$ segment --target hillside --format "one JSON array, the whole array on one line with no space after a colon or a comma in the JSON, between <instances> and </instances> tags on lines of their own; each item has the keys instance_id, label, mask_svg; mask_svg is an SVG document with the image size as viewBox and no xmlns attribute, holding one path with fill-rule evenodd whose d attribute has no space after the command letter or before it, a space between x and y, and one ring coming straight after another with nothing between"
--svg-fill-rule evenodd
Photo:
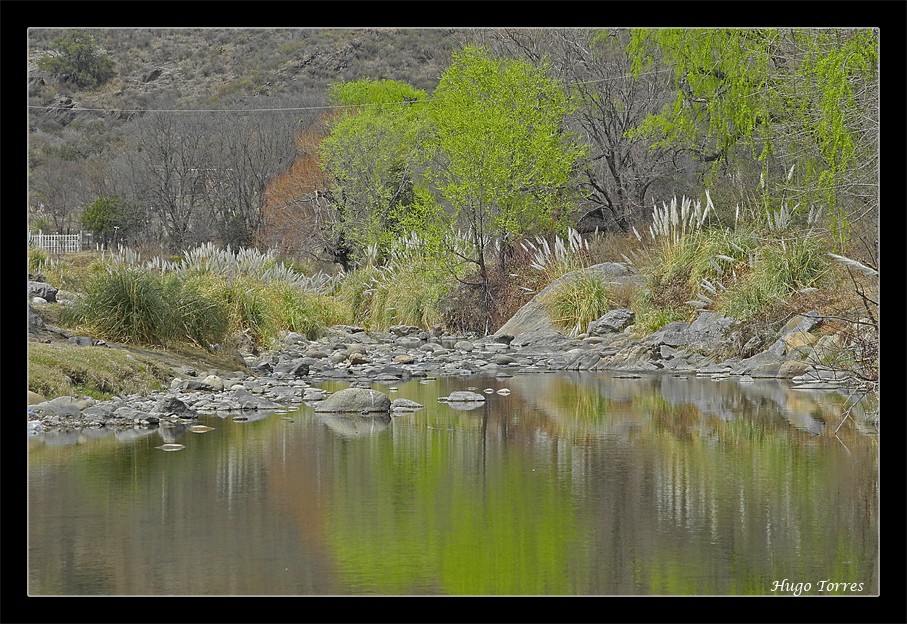
<instances>
[{"instance_id":1,"label":"hillside","mask_svg":"<svg viewBox=\"0 0 907 624\"><path fill-rule=\"evenodd\" d=\"M37 61L52 48L54 39L67 32L59 29L33 29L29 31L28 73L30 116L29 130L32 164L41 167L41 154L48 147L70 149L89 154L102 152L115 141L122 127L137 116L132 111L157 108L173 109L324 106L329 83L363 78L403 80L421 89L432 90L452 51L464 42L469 32L446 29L342 29L322 30L300 29L216 29L199 28L171 29L138 28L134 29L86 29L114 63L115 75L98 89L81 88L69 81L57 79L40 70ZM105 109L101 111L79 111L72 108Z\"/></svg>"}]
</instances>

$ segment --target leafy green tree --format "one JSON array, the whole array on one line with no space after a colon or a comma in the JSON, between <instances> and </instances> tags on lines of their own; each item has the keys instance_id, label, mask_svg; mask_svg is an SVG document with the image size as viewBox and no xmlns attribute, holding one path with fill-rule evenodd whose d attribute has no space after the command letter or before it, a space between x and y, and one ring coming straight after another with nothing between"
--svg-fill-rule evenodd
<instances>
[{"instance_id":1,"label":"leafy green tree","mask_svg":"<svg viewBox=\"0 0 907 624\"><path fill-rule=\"evenodd\" d=\"M630 132L631 137L643 135L653 138L655 147L672 146L690 150L703 166L707 184L742 167L755 166L759 172L762 201L766 210L780 208L782 203L825 206L832 218L832 228L843 241L850 217L877 200L865 193L876 184L873 163L878 157L877 79L878 47L877 33L870 29L838 30L718 29L634 29L628 48L636 74L648 70L656 52L674 69L675 100Z\"/></svg>"},{"instance_id":2,"label":"leafy green tree","mask_svg":"<svg viewBox=\"0 0 907 624\"><path fill-rule=\"evenodd\" d=\"M77 30L71 30L52 41L52 53L38 59L37 64L41 70L69 80L81 87L93 88L102 85L115 74L113 62L91 35Z\"/></svg>"},{"instance_id":3,"label":"leafy green tree","mask_svg":"<svg viewBox=\"0 0 907 624\"><path fill-rule=\"evenodd\" d=\"M386 251L393 238L402 233L397 215L414 201L413 187L417 168L420 138L425 134L424 110L427 94L402 82L390 80L364 80L333 84L329 90L332 104L351 107L338 117L321 146L321 164L333 180L331 199L336 212L335 235L351 246L354 253L361 255L370 244L380 251Z\"/></svg>"},{"instance_id":4,"label":"leafy green tree","mask_svg":"<svg viewBox=\"0 0 907 624\"><path fill-rule=\"evenodd\" d=\"M101 196L86 207L80 218L80 224L101 239L105 245L111 242L115 243L125 241L141 225L142 219L138 207L131 205L118 197L110 196Z\"/></svg>"},{"instance_id":5,"label":"leafy green tree","mask_svg":"<svg viewBox=\"0 0 907 624\"><path fill-rule=\"evenodd\" d=\"M470 260L477 265L487 312L492 308L488 261L494 256L493 239L498 241L497 260L503 273L510 244L519 236L554 229L567 212L569 196L566 192L568 178L583 150L564 129L564 121L572 107L563 89L547 75L545 65L536 66L525 61L493 59L484 48L467 47L454 55L452 63L443 74L430 102L429 115L435 133L426 144L429 160L428 177L461 226L467 229L474 252Z\"/></svg>"}]
</instances>

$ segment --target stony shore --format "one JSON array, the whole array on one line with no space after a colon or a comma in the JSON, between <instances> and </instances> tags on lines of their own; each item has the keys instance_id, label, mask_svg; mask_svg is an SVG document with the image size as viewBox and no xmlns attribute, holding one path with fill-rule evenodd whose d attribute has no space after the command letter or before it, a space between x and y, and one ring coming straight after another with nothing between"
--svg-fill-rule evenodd
<instances>
[{"instance_id":1,"label":"stony shore","mask_svg":"<svg viewBox=\"0 0 907 624\"><path fill-rule=\"evenodd\" d=\"M750 341L737 356L720 360L703 354L717 351L734 339L735 320L705 311L692 323L672 323L642 339L632 337L632 311L615 309L589 325L586 332L575 338L557 332L495 335L480 337L430 332L411 326L393 326L386 332L366 332L362 327L334 326L320 339L311 341L296 333L286 332L279 347L269 352L243 355L248 370L217 374L184 366L167 390L146 396L124 396L104 401L75 397L61 397L28 405L28 435L54 430L104 428L124 429L143 428L186 428L202 413L250 420L293 409L300 404L316 405L329 394L317 386L329 380L364 388L376 383L391 386L414 379L481 375L502 377L556 371L612 371L738 378L741 383L761 378L783 378L802 388L842 388L852 384L849 375L821 364L833 350L844 347L838 334L816 335L822 319L815 311L795 316L774 336L762 343ZM83 348L111 348L90 339Z\"/></svg>"}]
</instances>

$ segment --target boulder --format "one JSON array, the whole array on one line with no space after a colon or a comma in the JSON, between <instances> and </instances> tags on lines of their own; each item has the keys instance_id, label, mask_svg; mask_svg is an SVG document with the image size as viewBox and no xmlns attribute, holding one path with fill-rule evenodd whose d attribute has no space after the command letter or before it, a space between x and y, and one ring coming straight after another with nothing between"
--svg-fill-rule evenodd
<instances>
[{"instance_id":1,"label":"boulder","mask_svg":"<svg viewBox=\"0 0 907 624\"><path fill-rule=\"evenodd\" d=\"M357 413L389 413L391 403L387 395L375 390L364 388L347 388L336 392L315 406L315 412Z\"/></svg>"},{"instance_id":2,"label":"boulder","mask_svg":"<svg viewBox=\"0 0 907 624\"><path fill-rule=\"evenodd\" d=\"M782 363L779 368L777 373L777 377L782 378L792 378L804 374L812 368L811 364L798 360L789 360Z\"/></svg>"},{"instance_id":3,"label":"boulder","mask_svg":"<svg viewBox=\"0 0 907 624\"><path fill-rule=\"evenodd\" d=\"M303 361L303 358L296 358L298 359L286 360L277 363L273 368L273 373L280 373L284 375L295 377L301 377L309 375L309 365Z\"/></svg>"},{"instance_id":4,"label":"boulder","mask_svg":"<svg viewBox=\"0 0 907 624\"><path fill-rule=\"evenodd\" d=\"M58 289L45 282L28 281L28 293L30 297L39 297L44 299L48 302L57 302L56 296L58 292Z\"/></svg>"},{"instance_id":5,"label":"boulder","mask_svg":"<svg viewBox=\"0 0 907 624\"><path fill-rule=\"evenodd\" d=\"M158 413L167 414L174 414L181 418L193 418L197 416L197 413L186 405L182 400L172 396L165 396L158 400L154 407L153 411Z\"/></svg>"},{"instance_id":6,"label":"boulder","mask_svg":"<svg viewBox=\"0 0 907 624\"><path fill-rule=\"evenodd\" d=\"M458 341L454 344L454 348L461 351L470 352L474 350L474 346L472 342L464 340L460 340L462 341Z\"/></svg>"},{"instance_id":7,"label":"boulder","mask_svg":"<svg viewBox=\"0 0 907 624\"><path fill-rule=\"evenodd\" d=\"M216 392L220 392L224 390L224 384L221 378L215 375L207 375L201 382L207 386L207 389Z\"/></svg>"},{"instance_id":8,"label":"boulder","mask_svg":"<svg viewBox=\"0 0 907 624\"><path fill-rule=\"evenodd\" d=\"M28 313L28 331L31 333L35 333L44 329L45 329L45 324L42 317L33 309L31 305L27 305Z\"/></svg>"},{"instance_id":9,"label":"boulder","mask_svg":"<svg viewBox=\"0 0 907 624\"><path fill-rule=\"evenodd\" d=\"M486 399L484 395L469 391L456 391L445 397L441 397L437 400L444 402L484 402Z\"/></svg>"},{"instance_id":10,"label":"boulder","mask_svg":"<svg viewBox=\"0 0 907 624\"><path fill-rule=\"evenodd\" d=\"M566 281L574 279L584 274L599 275L612 284L642 284L642 277L627 265L620 263L602 263L588 268L570 272L553 281L524 305L498 330L497 335L505 334L514 336L513 344L519 345L538 344L553 337L563 339L566 333L554 325L548 315L544 305L544 299L551 292L562 286Z\"/></svg>"},{"instance_id":11,"label":"boulder","mask_svg":"<svg viewBox=\"0 0 907 624\"><path fill-rule=\"evenodd\" d=\"M780 331L779 334L782 337L790 333L798 331L804 332L808 332L817 327L822 323L823 319L822 315L816 310L812 310L802 314L797 314L792 317Z\"/></svg>"},{"instance_id":12,"label":"boulder","mask_svg":"<svg viewBox=\"0 0 907 624\"><path fill-rule=\"evenodd\" d=\"M587 332L587 336L600 336L605 334L621 332L634 322L635 316L631 310L624 308L619 308L608 312L595 321L591 322L588 327Z\"/></svg>"},{"instance_id":13,"label":"boulder","mask_svg":"<svg viewBox=\"0 0 907 624\"><path fill-rule=\"evenodd\" d=\"M688 330L691 324L681 321L678 321L669 323L646 338L645 342L654 346L667 345L672 347L685 346L689 344L691 337Z\"/></svg>"},{"instance_id":14,"label":"boulder","mask_svg":"<svg viewBox=\"0 0 907 624\"><path fill-rule=\"evenodd\" d=\"M423 405L411 400L403 398L398 398L393 401L390 406L391 411L415 411L424 407Z\"/></svg>"},{"instance_id":15,"label":"boulder","mask_svg":"<svg viewBox=\"0 0 907 624\"><path fill-rule=\"evenodd\" d=\"M255 395L243 389L232 390L227 399L233 402L242 410L269 410L282 408L284 406L263 397Z\"/></svg>"}]
</instances>

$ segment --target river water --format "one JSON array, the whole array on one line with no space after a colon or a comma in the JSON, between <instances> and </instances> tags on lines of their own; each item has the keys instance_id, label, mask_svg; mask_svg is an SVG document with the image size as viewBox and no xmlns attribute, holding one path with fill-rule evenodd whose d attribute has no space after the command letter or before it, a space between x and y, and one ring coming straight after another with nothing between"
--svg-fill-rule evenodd
<instances>
[{"instance_id":1,"label":"river water","mask_svg":"<svg viewBox=\"0 0 907 624\"><path fill-rule=\"evenodd\" d=\"M833 392L795 390L783 381L740 382L690 377L548 373L509 378L446 378L372 387L425 405L421 410L389 419L329 418L308 408L241 421L210 415L198 419L212 431L162 436L161 431L49 433L28 442L28 590L30 595L457 595L772 595L797 593L874 595L879 592L879 438L850 418L839 427L846 398ZM459 411L436 398L467 388L511 391L489 394L483 407ZM166 442L185 445L174 453L158 448ZM320 386L336 391L345 384L328 382Z\"/></svg>"}]
</instances>

